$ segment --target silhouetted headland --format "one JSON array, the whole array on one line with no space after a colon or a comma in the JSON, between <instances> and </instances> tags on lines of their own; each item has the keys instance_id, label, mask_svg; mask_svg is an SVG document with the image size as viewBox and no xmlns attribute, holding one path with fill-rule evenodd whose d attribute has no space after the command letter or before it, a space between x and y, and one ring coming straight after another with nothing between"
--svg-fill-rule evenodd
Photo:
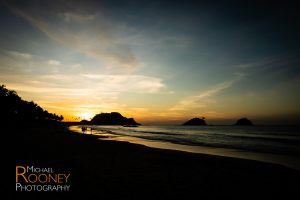
<instances>
[{"instance_id":1,"label":"silhouetted headland","mask_svg":"<svg viewBox=\"0 0 300 200\"><path fill-rule=\"evenodd\" d=\"M121 115L120 113L116 112L112 112L110 113L104 113L98 114L93 117L91 121L91 124L100 125L117 125L134 126L141 125L141 124L136 122L133 118L127 118Z\"/></svg>"},{"instance_id":2,"label":"silhouetted headland","mask_svg":"<svg viewBox=\"0 0 300 200\"><path fill-rule=\"evenodd\" d=\"M234 125L239 126L252 126L253 124L249 119L245 118L242 118L238 120L237 121Z\"/></svg>"},{"instance_id":3,"label":"silhouetted headland","mask_svg":"<svg viewBox=\"0 0 300 200\"><path fill-rule=\"evenodd\" d=\"M204 117L202 119L198 118L195 118L191 119L181 125L191 125L196 126L203 125L207 125L207 124Z\"/></svg>"}]
</instances>

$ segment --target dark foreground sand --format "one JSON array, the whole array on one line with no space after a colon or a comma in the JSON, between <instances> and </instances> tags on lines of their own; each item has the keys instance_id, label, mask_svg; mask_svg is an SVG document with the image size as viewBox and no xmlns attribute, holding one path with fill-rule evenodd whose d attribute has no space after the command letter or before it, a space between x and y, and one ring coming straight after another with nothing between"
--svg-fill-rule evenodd
<instances>
[{"instance_id":1,"label":"dark foreground sand","mask_svg":"<svg viewBox=\"0 0 300 200\"><path fill-rule=\"evenodd\" d=\"M82 197L89 199L203 199L229 196L241 199L252 197L260 198L265 197L269 198L278 197L289 199L294 196L299 197L300 189L300 172L282 166L247 160L223 157L149 148L144 146L124 142L106 141L99 141L96 136L86 135L71 132L62 127L53 127L49 128L40 127L20 129L12 128L5 131L15 136L16 151L15 155L16 165L33 165L37 167L51 167L58 171L71 173L70 180L71 192L16 192L17 198L38 196L42 199L60 199Z\"/></svg>"}]
</instances>

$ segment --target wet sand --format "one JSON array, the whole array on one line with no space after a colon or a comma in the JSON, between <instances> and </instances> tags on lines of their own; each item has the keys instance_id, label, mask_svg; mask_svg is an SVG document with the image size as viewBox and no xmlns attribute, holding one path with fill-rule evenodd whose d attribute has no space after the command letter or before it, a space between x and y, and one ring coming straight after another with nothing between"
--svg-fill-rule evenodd
<instances>
[{"instance_id":1,"label":"wet sand","mask_svg":"<svg viewBox=\"0 0 300 200\"><path fill-rule=\"evenodd\" d=\"M19 129L11 128L6 131L15 136L16 144L16 165L30 165L42 167L52 167L57 170L67 172L71 174L70 178L71 192L18 192L16 197L37 196L44 198L87 197L96 197L100 199L175 199L186 199L207 197L212 198L222 197L245 198L253 197L260 198L265 197L269 198L281 196L287 199L294 195L299 196L299 189L300 171L278 165L243 159L218 156L152 148L141 145L124 142L99 140L97 136L81 134L69 131L65 128L51 126L53 127L31 127Z\"/></svg>"}]
</instances>

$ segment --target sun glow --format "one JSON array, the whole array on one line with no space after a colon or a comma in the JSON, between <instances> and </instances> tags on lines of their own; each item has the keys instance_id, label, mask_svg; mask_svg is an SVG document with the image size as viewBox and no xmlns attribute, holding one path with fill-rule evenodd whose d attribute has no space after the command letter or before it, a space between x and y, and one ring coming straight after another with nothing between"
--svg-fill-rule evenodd
<instances>
[{"instance_id":1,"label":"sun glow","mask_svg":"<svg viewBox=\"0 0 300 200\"><path fill-rule=\"evenodd\" d=\"M80 118L80 120L91 120L95 114L96 113L90 112L82 112L84 113L79 113L78 115Z\"/></svg>"}]
</instances>

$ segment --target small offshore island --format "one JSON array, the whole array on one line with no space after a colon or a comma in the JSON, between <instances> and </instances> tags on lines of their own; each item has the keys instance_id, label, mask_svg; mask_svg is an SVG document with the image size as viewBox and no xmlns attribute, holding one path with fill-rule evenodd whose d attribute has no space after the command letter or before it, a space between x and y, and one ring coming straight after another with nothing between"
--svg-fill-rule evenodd
<instances>
[{"instance_id":1,"label":"small offshore island","mask_svg":"<svg viewBox=\"0 0 300 200\"><path fill-rule=\"evenodd\" d=\"M182 125L187 126L206 126L208 125L205 120L205 117L201 117L203 118L193 118L189 120L182 124ZM249 119L245 118L240 118L242 119L238 119L236 123L232 125L237 126L253 126L252 120L251 122Z\"/></svg>"},{"instance_id":2,"label":"small offshore island","mask_svg":"<svg viewBox=\"0 0 300 200\"><path fill-rule=\"evenodd\" d=\"M196 126L200 126L207 125L207 124L204 117L200 118L202 119L199 118L195 118L191 119L181 125Z\"/></svg>"},{"instance_id":3,"label":"small offshore island","mask_svg":"<svg viewBox=\"0 0 300 200\"><path fill-rule=\"evenodd\" d=\"M237 121L234 125L237 126L253 126L252 120L251 122L250 120L246 118L242 118L238 120Z\"/></svg>"}]
</instances>

